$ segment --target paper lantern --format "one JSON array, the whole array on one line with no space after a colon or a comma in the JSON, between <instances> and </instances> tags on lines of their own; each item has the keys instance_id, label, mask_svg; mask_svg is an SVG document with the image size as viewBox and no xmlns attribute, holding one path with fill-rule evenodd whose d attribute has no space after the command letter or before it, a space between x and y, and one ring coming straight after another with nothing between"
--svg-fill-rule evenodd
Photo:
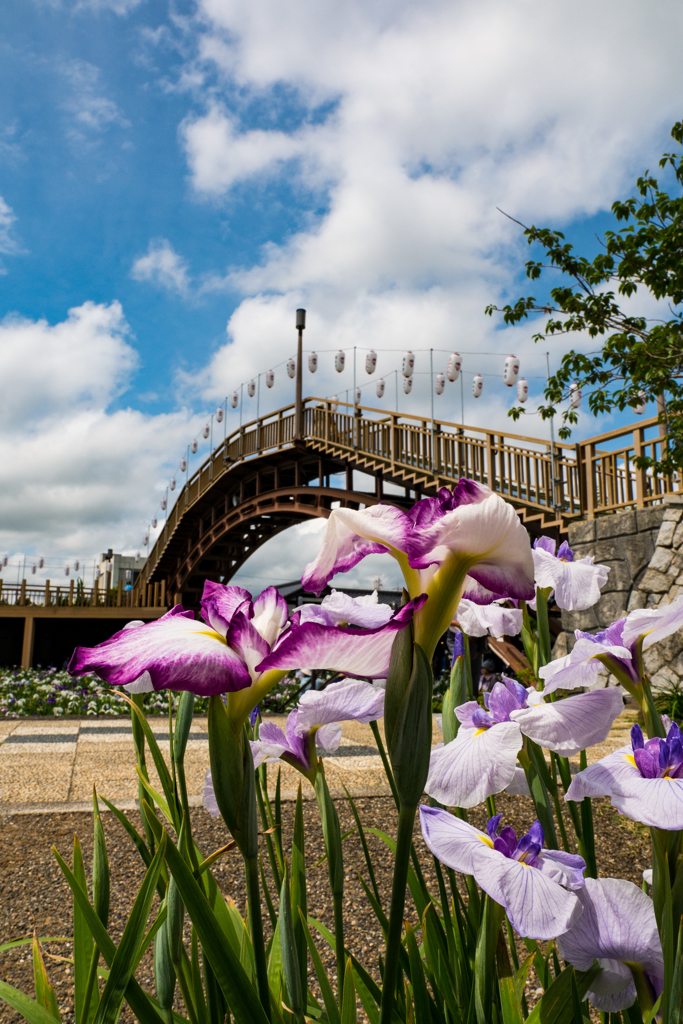
<instances>
[{"instance_id":1,"label":"paper lantern","mask_svg":"<svg viewBox=\"0 0 683 1024\"><path fill-rule=\"evenodd\" d=\"M77 572L79 571L80 563L77 559L74 564L74 571Z\"/></svg>"},{"instance_id":2,"label":"paper lantern","mask_svg":"<svg viewBox=\"0 0 683 1024\"><path fill-rule=\"evenodd\" d=\"M169 485L170 491L174 491L176 487L176 480L175 478L171 478Z\"/></svg>"},{"instance_id":3,"label":"paper lantern","mask_svg":"<svg viewBox=\"0 0 683 1024\"><path fill-rule=\"evenodd\" d=\"M402 365L402 373L405 378L411 378L414 371L415 358L412 351L407 351L403 358Z\"/></svg>"},{"instance_id":4,"label":"paper lantern","mask_svg":"<svg viewBox=\"0 0 683 1024\"><path fill-rule=\"evenodd\" d=\"M572 409L577 409L580 407L582 399L582 388L576 383L571 383L569 390L569 404Z\"/></svg>"},{"instance_id":5,"label":"paper lantern","mask_svg":"<svg viewBox=\"0 0 683 1024\"><path fill-rule=\"evenodd\" d=\"M32 574L36 574L37 570L37 566L34 564L32 567Z\"/></svg>"},{"instance_id":6,"label":"paper lantern","mask_svg":"<svg viewBox=\"0 0 683 1024\"><path fill-rule=\"evenodd\" d=\"M339 373L343 372L345 364L345 355L344 351L340 350L335 354L334 365L335 370Z\"/></svg>"},{"instance_id":7,"label":"paper lantern","mask_svg":"<svg viewBox=\"0 0 683 1024\"><path fill-rule=\"evenodd\" d=\"M70 569L69 566L66 566L65 569L65 576L67 576L68 577L70 573Z\"/></svg>"},{"instance_id":8,"label":"paper lantern","mask_svg":"<svg viewBox=\"0 0 683 1024\"><path fill-rule=\"evenodd\" d=\"M385 390L385 382L383 378L380 378L376 384L376 394L379 399L383 398Z\"/></svg>"},{"instance_id":9,"label":"paper lantern","mask_svg":"<svg viewBox=\"0 0 683 1024\"><path fill-rule=\"evenodd\" d=\"M256 383L254 379L251 379L247 385L247 393L249 398L253 398L256 392Z\"/></svg>"},{"instance_id":10,"label":"paper lantern","mask_svg":"<svg viewBox=\"0 0 683 1024\"><path fill-rule=\"evenodd\" d=\"M412 390L413 380L412 382L412 377L405 377L403 384L403 390L405 394L410 394Z\"/></svg>"},{"instance_id":11,"label":"paper lantern","mask_svg":"<svg viewBox=\"0 0 683 1024\"><path fill-rule=\"evenodd\" d=\"M374 373L376 369L377 363L377 355L375 351L371 349L366 355L365 366L366 373L369 375Z\"/></svg>"},{"instance_id":12,"label":"paper lantern","mask_svg":"<svg viewBox=\"0 0 683 1024\"><path fill-rule=\"evenodd\" d=\"M149 535L150 534L146 533L143 538L143 546L147 546L149 543Z\"/></svg>"},{"instance_id":13,"label":"paper lantern","mask_svg":"<svg viewBox=\"0 0 683 1024\"><path fill-rule=\"evenodd\" d=\"M330 411L335 414L338 409L339 400L337 395L334 395L330 400Z\"/></svg>"},{"instance_id":14,"label":"paper lantern","mask_svg":"<svg viewBox=\"0 0 683 1024\"><path fill-rule=\"evenodd\" d=\"M165 511L167 507L167 501L166 497L163 497L160 502L160 506L162 511Z\"/></svg>"},{"instance_id":15,"label":"paper lantern","mask_svg":"<svg viewBox=\"0 0 683 1024\"><path fill-rule=\"evenodd\" d=\"M135 557L135 562L140 561L141 556L139 551L137 551Z\"/></svg>"},{"instance_id":16,"label":"paper lantern","mask_svg":"<svg viewBox=\"0 0 683 1024\"><path fill-rule=\"evenodd\" d=\"M462 364L462 358L460 354L454 351L449 358L447 366L446 375L449 381L452 382L456 381L459 377Z\"/></svg>"},{"instance_id":17,"label":"paper lantern","mask_svg":"<svg viewBox=\"0 0 683 1024\"><path fill-rule=\"evenodd\" d=\"M287 373L290 379L294 379L296 372L296 363L294 358L290 357L287 361L286 365Z\"/></svg>"},{"instance_id":18,"label":"paper lantern","mask_svg":"<svg viewBox=\"0 0 683 1024\"><path fill-rule=\"evenodd\" d=\"M237 408L239 401L239 393L235 390L230 397L230 404L233 409Z\"/></svg>"},{"instance_id":19,"label":"paper lantern","mask_svg":"<svg viewBox=\"0 0 683 1024\"><path fill-rule=\"evenodd\" d=\"M473 377L472 390L473 396L477 398L481 396L483 388L483 379L481 375L477 374Z\"/></svg>"},{"instance_id":20,"label":"paper lantern","mask_svg":"<svg viewBox=\"0 0 683 1024\"><path fill-rule=\"evenodd\" d=\"M435 378L435 393L439 395L443 394L445 386L445 377L443 373L438 373Z\"/></svg>"},{"instance_id":21,"label":"paper lantern","mask_svg":"<svg viewBox=\"0 0 683 1024\"><path fill-rule=\"evenodd\" d=\"M187 461L184 457L180 460L180 464L179 467L181 472L186 472L187 468Z\"/></svg>"},{"instance_id":22,"label":"paper lantern","mask_svg":"<svg viewBox=\"0 0 683 1024\"><path fill-rule=\"evenodd\" d=\"M356 387L355 392L355 405L359 405L361 401L361 391L360 387Z\"/></svg>"},{"instance_id":23,"label":"paper lantern","mask_svg":"<svg viewBox=\"0 0 683 1024\"><path fill-rule=\"evenodd\" d=\"M154 517L151 522L151 525L153 529L156 529L157 525L157 521L158 522L156 517Z\"/></svg>"},{"instance_id":24,"label":"paper lantern","mask_svg":"<svg viewBox=\"0 0 683 1024\"><path fill-rule=\"evenodd\" d=\"M43 557L42 557L39 559L38 566L41 570L44 567L45 561Z\"/></svg>"},{"instance_id":25,"label":"paper lantern","mask_svg":"<svg viewBox=\"0 0 683 1024\"><path fill-rule=\"evenodd\" d=\"M206 439L209 437L210 433L210 423L206 423L202 431L202 436Z\"/></svg>"},{"instance_id":26,"label":"paper lantern","mask_svg":"<svg viewBox=\"0 0 683 1024\"><path fill-rule=\"evenodd\" d=\"M512 354L505 359L503 379L506 386L511 387L517 382L520 366L520 360Z\"/></svg>"},{"instance_id":27,"label":"paper lantern","mask_svg":"<svg viewBox=\"0 0 683 1024\"><path fill-rule=\"evenodd\" d=\"M268 389L272 388L274 383L274 371L270 368L265 375L265 382Z\"/></svg>"},{"instance_id":28,"label":"paper lantern","mask_svg":"<svg viewBox=\"0 0 683 1024\"><path fill-rule=\"evenodd\" d=\"M523 378L520 378L517 383L517 400L522 404L527 401L529 393L529 386L527 380Z\"/></svg>"},{"instance_id":29,"label":"paper lantern","mask_svg":"<svg viewBox=\"0 0 683 1024\"><path fill-rule=\"evenodd\" d=\"M308 356L308 366L309 372L314 373L316 372L318 364L318 357L315 351L311 351Z\"/></svg>"},{"instance_id":30,"label":"paper lantern","mask_svg":"<svg viewBox=\"0 0 683 1024\"><path fill-rule=\"evenodd\" d=\"M224 416L224 412L223 407L218 407L215 414L216 421L220 424L223 420Z\"/></svg>"},{"instance_id":31,"label":"paper lantern","mask_svg":"<svg viewBox=\"0 0 683 1024\"><path fill-rule=\"evenodd\" d=\"M647 396L645 391L641 390L639 393L639 397L640 401L634 408L634 412L638 415L643 415L646 409Z\"/></svg>"},{"instance_id":32,"label":"paper lantern","mask_svg":"<svg viewBox=\"0 0 683 1024\"><path fill-rule=\"evenodd\" d=\"M190 448L190 452L195 455L198 449L198 443L196 439L194 439L191 443Z\"/></svg>"}]
</instances>

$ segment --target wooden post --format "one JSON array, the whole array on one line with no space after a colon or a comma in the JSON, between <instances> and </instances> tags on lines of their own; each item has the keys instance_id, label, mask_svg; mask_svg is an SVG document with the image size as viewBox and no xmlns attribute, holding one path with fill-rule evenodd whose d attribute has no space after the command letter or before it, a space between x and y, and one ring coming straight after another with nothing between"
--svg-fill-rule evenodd
<instances>
[{"instance_id":1,"label":"wooden post","mask_svg":"<svg viewBox=\"0 0 683 1024\"><path fill-rule=\"evenodd\" d=\"M494 435L493 435L487 431L486 436L487 470L488 487L495 493L495 475L494 452L493 444L494 442Z\"/></svg>"},{"instance_id":2,"label":"wooden post","mask_svg":"<svg viewBox=\"0 0 683 1024\"><path fill-rule=\"evenodd\" d=\"M117 595L117 600L116 598L117 607L122 607L123 587L123 582L120 578L118 582Z\"/></svg>"},{"instance_id":3,"label":"wooden post","mask_svg":"<svg viewBox=\"0 0 683 1024\"><path fill-rule=\"evenodd\" d=\"M91 602L92 606L96 607L99 603L99 580L96 579L93 586Z\"/></svg>"},{"instance_id":4,"label":"wooden post","mask_svg":"<svg viewBox=\"0 0 683 1024\"><path fill-rule=\"evenodd\" d=\"M73 606L74 602L74 595L75 583L74 579L71 579L69 587L68 606Z\"/></svg>"},{"instance_id":5,"label":"wooden post","mask_svg":"<svg viewBox=\"0 0 683 1024\"><path fill-rule=\"evenodd\" d=\"M165 607L166 605L166 582L163 578L160 584L160 606Z\"/></svg>"},{"instance_id":6,"label":"wooden post","mask_svg":"<svg viewBox=\"0 0 683 1024\"><path fill-rule=\"evenodd\" d=\"M22 656L21 667L27 669L31 668L32 664L35 629L35 616L27 614L24 620L24 629L22 649Z\"/></svg>"},{"instance_id":7,"label":"wooden post","mask_svg":"<svg viewBox=\"0 0 683 1024\"><path fill-rule=\"evenodd\" d=\"M50 580L48 579L45 583L44 602L44 606L46 607L50 606L51 602Z\"/></svg>"},{"instance_id":8,"label":"wooden post","mask_svg":"<svg viewBox=\"0 0 683 1024\"><path fill-rule=\"evenodd\" d=\"M153 607L159 607L159 590L160 586L158 582L155 582L153 592Z\"/></svg>"},{"instance_id":9,"label":"wooden post","mask_svg":"<svg viewBox=\"0 0 683 1024\"><path fill-rule=\"evenodd\" d=\"M4 582L2 578L0 578L0 603L2 602L2 598L3 582Z\"/></svg>"},{"instance_id":10,"label":"wooden post","mask_svg":"<svg viewBox=\"0 0 683 1024\"><path fill-rule=\"evenodd\" d=\"M181 592L177 592L175 593L174 602L174 606L176 606L182 604L182 594Z\"/></svg>"},{"instance_id":11,"label":"wooden post","mask_svg":"<svg viewBox=\"0 0 683 1024\"><path fill-rule=\"evenodd\" d=\"M636 506L639 510L645 507L646 479L646 471L635 466L635 472L636 494ZM643 455L643 436L644 432L642 427L638 426L633 430L634 444L634 457L637 458Z\"/></svg>"},{"instance_id":12,"label":"wooden post","mask_svg":"<svg viewBox=\"0 0 683 1024\"><path fill-rule=\"evenodd\" d=\"M587 456L585 465L586 479L586 513L588 518L591 519L595 518L596 494L595 461L595 443L586 444L587 452Z\"/></svg>"},{"instance_id":13,"label":"wooden post","mask_svg":"<svg viewBox=\"0 0 683 1024\"><path fill-rule=\"evenodd\" d=\"M25 577L22 581L21 586L19 601L19 606L26 606L26 597L27 585Z\"/></svg>"},{"instance_id":14,"label":"wooden post","mask_svg":"<svg viewBox=\"0 0 683 1024\"><path fill-rule=\"evenodd\" d=\"M296 328L298 332L296 368L295 407L295 421L294 440L301 440L303 437L303 415L302 392L302 370L303 350L302 346L303 336L303 332L306 322L306 311L303 309L297 309L296 314Z\"/></svg>"}]
</instances>

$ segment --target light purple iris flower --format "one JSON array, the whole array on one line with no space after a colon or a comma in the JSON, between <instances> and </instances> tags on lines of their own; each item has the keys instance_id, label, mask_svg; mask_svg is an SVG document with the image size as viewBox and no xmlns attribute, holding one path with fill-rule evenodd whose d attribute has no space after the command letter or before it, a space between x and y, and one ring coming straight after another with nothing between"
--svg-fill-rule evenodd
<instances>
[{"instance_id":1,"label":"light purple iris flower","mask_svg":"<svg viewBox=\"0 0 683 1024\"><path fill-rule=\"evenodd\" d=\"M683 627L683 595L670 604L659 608L634 610L626 617L612 624L604 631L594 634L575 630L576 644L566 657L553 661L539 670L539 674L544 681L544 693L560 688L569 689L597 686L600 682L599 674L605 666L627 685L637 686L640 682L638 653L640 648L645 651L655 643Z\"/></svg>"},{"instance_id":2,"label":"light purple iris flower","mask_svg":"<svg viewBox=\"0 0 683 1024\"><path fill-rule=\"evenodd\" d=\"M518 841L513 829L505 826L498 835L501 815L489 819L486 835L464 821L441 809L420 805L420 819L423 837L430 851L442 862L456 871L472 875L483 890L505 909L512 925L521 936L542 940L550 939L570 928L582 912L582 907L573 891L584 886L585 863L581 856L543 849L543 831L538 821L533 824L529 832Z\"/></svg>"},{"instance_id":3,"label":"light purple iris flower","mask_svg":"<svg viewBox=\"0 0 683 1024\"><path fill-rule=\"evenodd\" d=\"M318 757L333 753L340 745L342 734L341 721L354 720L366 724L379 718L383 715L385 694L384 690L362 680L348 679L328 685L323 691L305 691L297 708L288 715L284 730L274 722L262 721L259 731L259 739L251 742L254 767L259 767L262 763L285 762L296 768L312 782L315 778ZM203 793L204 805L214 817L219 815L210 770L206 775Z\"/></svg>"},{"instance_id":4,"label":"light purple iris flower","mask_svg":"<svg viewBox=\"0 0 683 1024\"><path fill-rule=\"evenodd\" d=\"M606 1013L615 1013L632 1005L636 997L636 990L629 964L639 965L651 987L653 1004L662 989L664 972L662 952L652 900L630 881L609 878L597 879L586 878L584 887L576 893L584 911L567 932L558 936L557 945L561 956L579 970L588 971L596 958L602 969L586 995L597 1009Z\"/></svg>"},{"instance_id":5,"label":"light purple iris flower","mask_svg":"<svg viewBox=\"0 0 683 1024\"><path fill-rule=\"evenodd\" d=\"M433 748L430 758L430 767L425 789L430 796L447 806L473 807L491 795L519 785L516 775L517 757L526 736L534 742L563 756L572 756L585 747L603 741L623 708L623 700L618 689L610 688L546 703L543 694L504 677L504 681L495 684L490 694L484 694L485 709L473 700L456 708L455 713L461 724L456 736L450 743Z\"/></svg>"},{"instance_id":6,"label":"light purple iris flower","mask_svg":"<svg viewBox=\"0 0 683 1024\"><path fill-rule=\"evenodd\" d=\"M228 710L236 726L245 720L251 710L290 669L305 666L334 670L369 678L386 678L392 644L396 631L405 627L426 597L408 603L381 625L368 629L315 622L302 622L296 613L289 623L286 602L273 586L268 588L253 602L247 590L206 581L201 603L203 621L195 620L193 614L177 606L161 618L133 629L124 629L96 648L76 648L68 670L75 675L95 672L115 686L137 682L147 671L154 689L190 690L201 695L228 693ZM361 622L365 613L362 606L354 617ZM323 601L320 609L324 615L327 599Z\"/></svg>"},{"instance_id":7,"label":"light purple iris flower","mask_svg":"<svg viewBox=\"0 0 683 1024\"><path fill-rule=\"evenodd\" d=\"M430 656L439 637L449 626L468 581L489 592L485 603L495 598L509 596L526 599L533 597L533 561L527 534L512 506L482 485L463 478L452 491L442 487L436 498L421 499L407 512L386 504L377 504L364 510L336 509L330 514L318 558L306 567L301 583L307 589L319 594L336 573L349 570L368 554L389 553L399 562L411 599L426 593L429 598L428 609L415 617L415 638Z\"/></svg>"},{"instance_id":8,"label":"light purple iris flower","mask_svg":"<svg viewBox=\"0 0 683 1024\"><path fill-rule=\"evenodd\" d=\"M666 739L654 738L645 742L640 726L636 725L631 729L631 744L625 746L578 773L574 778L565 799L579 801L588 796L609 796L613 805L623 814L648 826L668 830L683 830L683 739L678 725L674 723L669 728Z\"/></svg>"},{"instance_id":9,"label":"light purple iris flower","mask_svg":"<svg viewBox=\"0 0 683 1024\"><path fill-rule=\"evenodd\" d=\"M556 604L563 610L583 610L593 606L600 599L600 590L605 585L610 569L604 565L595 565L593 556L589 556L575 561L573 553L565 540L555 555L557 541L548 537L541 537L534 541L533 555L536 585L540 588L554 591Z\"/></svg>"},{"instance_id":10,"label":"light purple iris flower","mask_svg":"<svg viewBox=\"0 0 683 1024\"><path fill-rule=\"evenodd\" d=\"M522 628L523 614L519 609L506 607L497 602L482 605L463 597L459 603L455 616L460 626L461 630L469 636L477 637L484 636L488 634L498 639L507 636L517 635Z\"/></svg>"}]
</instances>

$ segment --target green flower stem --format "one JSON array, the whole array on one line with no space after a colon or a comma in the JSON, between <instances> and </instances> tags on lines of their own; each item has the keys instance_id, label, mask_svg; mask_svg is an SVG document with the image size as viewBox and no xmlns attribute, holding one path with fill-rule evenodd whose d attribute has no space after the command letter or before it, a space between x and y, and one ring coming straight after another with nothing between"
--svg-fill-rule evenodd
<instances>
[{"instance_id":1,"label":"green flower stem","mask_svg":"<svg viewBox=\"0 0 683 1024\"><path fill-rule=\"evenodd\" d=\"M257 856L244 857L249 914L259 997L266 1016L270 1022L271 1017L270 1006L270 991L269 987L261 905L258 860Z\"/></svg>"},{"instance_id":2,"label":"green flower stem","mask_svg":"<svg viewBox=\"0 0 683 1024\"><path fill-rule=\"evenodd\" d=\"M646 729L649 738L658 737L665 738L665 732L661 717L655 705L648 676L643 675L641 682L643 697L642 707Z\"/></svg>"},{"instance_id":3,"label":"green flower stem","mask_svg":"<svg viewBox=\"0 0 683 1024\"><path fill-rule=\"evenodd\" d=\"M542 751L525 736L524 745L518 754L518 759L525 772L537 815L544 832L546 845L549 849L558 850L558 845L553 816L553 810L547 788L547 780L550 778Z\"/></svg>"},{"instance_id":4,"label":"green flower stem","mask_svg":"<svg viewBox=\"0 0 683 1024\"><path fill-rule=\"evenodd\" d=\"M474 691L473 685L469 639L466 633L463 632L463 655L465 674L466 694L466 698L469 702L474 699L473 695Z\"/></svg>"},{"instance_id":5,"label":"green flower stem","mask_svg":"<svg viewBox=\"0 0 683 1024\"><path fill-rule=\"evenodd\" d=\"M323 836L327 857L329 881L333 899L336 961L339 1002L342 1004L344 979L346 966L345 961L344 922L343 914L344 888L343 856L341 844L341 831L337 812L329 792L321 760L315 776L314 788L321 817Z\"/></svg>"},{"instance_id":6,"label":"green flower stem","mask_svg":"<svg viewBox=\"0 0 683 1024\"><path fill-rule=\"evenodd\" d=\"M548 664L551 660L551 643L549 626L548 605L548 598L552 588L544 588L536 587L536 601L537 605L536 614L539 651L538 666L539 668Z\"/></svg>"},{"instance_id":7,"label":"green flower stem","mask_svg":"<svg viewBox=\"0 0 683 1024\"><path fill-rule=\"evenodd\" d=\"M586 873L588 877L598 878L595 846L594 825L591 798L587 797L581 801L579 806L582 826L582 842L580 846L580 851L587 865ZM580 755L580 771L586 770L587 765L586 750L581 750ZM576 806L574 802L568 801L570 807Z\"/></svg>"},{"instance_id":8,"label":"green flower stem","mask_svg":"<svg viewBox=\"0 0 683 1024\"><path fill-rule=\"evenodd\" d=\"M385 964L380 1015L380 1024L391 1024L398 976L400 950L408 872L409 867L414 823L417 807L402 805L399 810L399 816L388 932L385 956Z\"/></svg>"}]
</instances>

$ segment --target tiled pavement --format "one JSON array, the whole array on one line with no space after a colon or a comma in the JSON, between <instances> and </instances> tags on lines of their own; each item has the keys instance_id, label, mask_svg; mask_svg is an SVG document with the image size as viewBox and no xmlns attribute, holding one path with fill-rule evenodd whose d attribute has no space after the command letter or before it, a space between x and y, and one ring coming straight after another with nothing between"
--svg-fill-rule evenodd
<instances>
[{"instance_id":1,"label":"tiled pavement","mask_svg":"<svg viewBox=\"0 0 683 1024\"><path fill-rule=\"evenodd\" d=\"M137 796L134 747L129 719L80 719L27 719L0 720L0 813L77 810L91 808L93 788L124 809L134 807ZM326 758L326 774L332 792L343 795L345 785L353 795L383 795L389 792L379 755L369 726L354 722L343 723L342 745L333 757ZM208 763L208 741L206 717L194 719L186 755L186 772L191 804L200 804L202 787ZM627 708L617 721L605 743L589 749L589 763L628 742L628 731L636 718L634 708ZM301 776L290 766L282 765L282 796L289 799L295 795ZM168 725L166 719L150 719L160 750L169 757ZM153 784L159 784L152 766L148 765ZM439 742L442 736L434 725L434 742ZM269 769L269 783L275 783L275 770ZM305 796L312 796L311 787L304 785Z\"/></svg>"}]
</instances>

